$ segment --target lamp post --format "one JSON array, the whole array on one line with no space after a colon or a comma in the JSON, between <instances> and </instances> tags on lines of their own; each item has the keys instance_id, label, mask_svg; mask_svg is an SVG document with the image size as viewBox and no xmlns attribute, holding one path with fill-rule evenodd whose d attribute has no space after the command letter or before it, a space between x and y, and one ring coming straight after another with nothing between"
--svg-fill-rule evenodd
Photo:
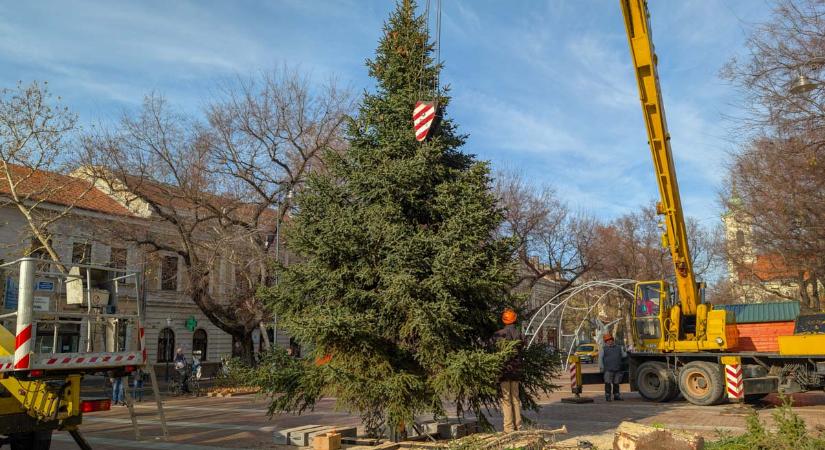
<instances>
[{"instance_id":1,"label":"lamp post","mask_svg":"<svg viewBox=\"0 0 825 450\"><path fill-rule=\"evenodd\" d=\"M280 263L280 230L283 219L286 215L286 210L283 214L279 217L276 224L275 237L275 258L277 263ZM273 348L277 346L278 330L278 322L277 314L273 314L273 341L271 344ZM293 195L292 189L289 189L286 194L286 198L287 202L291 202ZM283 197L279 201L279 211L283 206ZM276 273L275 284L279 284L279 274ZM291 203L287 203L288 206Z\"/></svg>"}]
</instances>

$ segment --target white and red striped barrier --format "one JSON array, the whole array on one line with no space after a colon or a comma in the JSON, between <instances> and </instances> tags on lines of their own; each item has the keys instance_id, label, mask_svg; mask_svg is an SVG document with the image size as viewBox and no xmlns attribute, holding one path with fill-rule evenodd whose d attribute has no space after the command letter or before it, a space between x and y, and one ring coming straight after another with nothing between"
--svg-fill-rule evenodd
<instances>
[{"instance_id":1,"label":"white and red striped barrier","mask_svg":"<svg viewBox=\"0 0 825 450\"><path fill-rule=\"evenodd\" d=\"M571 390L575 393L578 387L577 367L575 362L570 362L568 366L568 370L570 379L570 384Z\"/></svg>"},{"instance_id":2,"label":"white and red striped barrier","mask_svg":"<svg viewBox=\"0 0 825 450\"><path fill-rule=\"evenodd\" d=\"M14 364L14 369L28 369L30 364L30 358L32 335L32 324L30 323L17 333L15 341Z\"/></svg>"},{"instance_id":3,"label":"white and red striped barrier","mask_svg":"<svg viewBox=\"0 0 825 450\"><path fill-rule=\"evenodd\" d=\"M13 370L14 364L14 358L13 356L10 356L6 357L0 358L0 372Z\"/></svg>"},{"instance_id":4,"label":"white and red striped barrier","mask_svg":"<svg viewBox=\"0 0 825 450\"><path fill-rule=\"evenodd\" d=\"M68 353L46 354L33 354L29 366L24 369L18 368L10 357L0 358L0 372L4 372L16 370L32 370L36 369L47 370L78 369L108 369L120 367L142 365L142 355L140 351L113 353L109 352L93 353Z\"/></svg>"},{"instance_id":5,"label":"white and red striped barrier","mask_svg":"<svg viewBox=\"0 0 825 450\"><path fill-rule=\"evenodd\" d=\"M742 370L741 364L725 364L726 387L729 398L733 400L741 400L744 396L744 388Z\"/></svg>"}]
</instances>

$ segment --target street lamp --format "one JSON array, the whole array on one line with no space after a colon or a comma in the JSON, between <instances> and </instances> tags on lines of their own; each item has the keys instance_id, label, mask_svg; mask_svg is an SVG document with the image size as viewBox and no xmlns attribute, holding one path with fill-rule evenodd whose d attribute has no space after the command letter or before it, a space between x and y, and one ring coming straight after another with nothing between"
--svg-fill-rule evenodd
<instances>
[{"instance_id":1,"label":"street lamp","mask_svg":"<svg viewBox=\"0 0 825 450\"><path fill-rule=\"evenodd\" d=\"M796 80L792 83L789 90L792 94L797 95L802 95L807 93L815 89L820 83L811 79L807 77L803 74L800 74Z\"/></svg>"},{"instance_id":2,"label":"street lamp","mask_svg":"<svg viewBox=\"0 0 825 450\"><path fill-rule=\"evenodd\" d=\"M822 84L822 83L804 75L801 70L802 67L809 66L816 68L821 65L825 64L825 56L818 56L797 64L798 76L793 82L790 83L789 93L796 95L803 95L810 92Z\"/></svg>"}]
</instances>

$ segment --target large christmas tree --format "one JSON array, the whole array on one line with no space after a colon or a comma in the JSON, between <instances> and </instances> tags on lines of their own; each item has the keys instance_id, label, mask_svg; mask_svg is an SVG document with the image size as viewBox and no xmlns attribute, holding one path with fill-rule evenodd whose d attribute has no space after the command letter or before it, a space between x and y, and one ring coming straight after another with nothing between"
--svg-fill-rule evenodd
<instances>
[{"instance_id":1,"label":"large christmas tree","mask_svg":"<svg viewBox=\"0 0 825 450\"><path fill-rule=\"evenodd\" d=\"M369 431L376 432L384 425L396 430L420 414L444 415L443 400L452 401L460 411L470 410L481 417L483 407L497 405L497 380L503 365L515 352L515 346L490 343L503 308L514 302L508 293L516 278L511 241L496 237L503 216L490 189L489 165L459 150L465 139L445 112L450 100L445 89L434 90L440 66L433 61L424 17L416 17L413 1L399 3L386 24L374 59L367 61L370 75L377 81L375 93L365 93L357 116L349 127L350 148L344 155L327 154L328 171L313 176L296 199L297 208L286 232L288 249L300 256L300 262L281 269L277 285L262 293L284 326L312 353L308 359L295 360L274 352L251 374L273 396L272 412L301 412L322 396L335 396L341 408L360 412ZM529 351L522 398L528 407L534 407L533 396L551 387L547 375L554 369L545 351ZM416 142L411 114L417 100L436 100L442 120L426 142Z\"/></svg>"}]
</instances>

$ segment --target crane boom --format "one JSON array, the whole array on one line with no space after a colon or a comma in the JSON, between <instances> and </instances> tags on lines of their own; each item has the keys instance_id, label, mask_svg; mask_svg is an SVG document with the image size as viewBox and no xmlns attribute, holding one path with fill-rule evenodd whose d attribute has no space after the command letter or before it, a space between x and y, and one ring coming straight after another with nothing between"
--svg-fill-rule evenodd
<instances>
[{"instance_id":1,"label":"crane boom","mask_svg":"<svg viewBox=\"0 0 825 450\"><path fill-rule=\"evenodd\" d=\"M623 13L636 77L638 84L642 108L661 201L657 203L657 212L664 216L665 228L662 237L663 244L669 248L674 265L676 282L682 314L689 316L696 315L697 307L701 302L700 292L696 282L691 260L686 228L674 165L657 70L657 59L650 33L649 18L646 0L621 0Z\"/></svg>"}]
</instances>

